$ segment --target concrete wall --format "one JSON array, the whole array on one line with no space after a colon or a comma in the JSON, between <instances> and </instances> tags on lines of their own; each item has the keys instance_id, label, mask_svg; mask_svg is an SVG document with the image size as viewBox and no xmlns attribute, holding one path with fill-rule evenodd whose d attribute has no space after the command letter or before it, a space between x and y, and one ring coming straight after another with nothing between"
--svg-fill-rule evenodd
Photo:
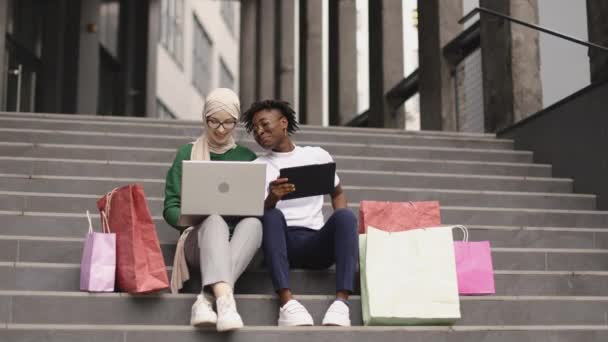
<instances>
[{"instance_id":1,"label":"concrete wall","mask_svg":"<svg viewBox=\"0 0 608 342\"><path fill-rule=\"evenodd\" d=\"M540 37L541 71L541 75L543 90L543 106L547 107L560 100L589 85L590 81L589 61L587 48L541 32ZM586 2L582 0L538 0L540 25L583 40L588 40Z\"/></svg>"},{"instance_id":2,"label":"concrete wall","mask_svg":"<svg viewBox=\"0 0 608 342\"><path fill-rule=\"evenodd\" d=\"M235 7L235 22L237 26L231 33L227 27L220 13L220 2L212 0L186 0L184 12L183 51L183 65L178 65L162 45L158 44L157 67L157 97L171 112L181 119L200 119L203 108L204 98L193 85L192 80L193 71L192 66L193 39L194 21L193 17L195 14L212 41L213 46L212 51L211 66L212 76L210 89L218 87L219 83L220 57L222 59L235 79L235 90L238 94L239 64L238 56L239 48L239 39L240 5L238 1L234 1ZM156 113L150 113L151 117Z\"/></svg>"},{"instance_id":3,"label":"concrete wall","mask_svg":"<svg viewBox=\"0 0 608 342\"><path fill-rule=\"evenodd\" d=\"M608 82L598 84L590 86L542 111L503 131L497 135L501 138L514 139L516 149L534 151L534 162L547 163L553 164L553 176L558 177L574 178L574 190L578 193L588 193L598 195L598 209L608 210L608 152L608 116L606 112L608 105Z\"/></svg>"},{"instance_id":4,"label":"concrete wall","mask_svg":"<svg viewBox=\"0 0 608 342\"><path fill-rule=\"evenodd\" d=\"M544 33L539 33L541 66L541 78L543 93L543 109L583 88L590 84L589 69L589 59L587 55L587 48ZM588 40L586 4L584 0L538 0L539 16L539 25L584 40ZM479 5L479 0L463 0L463 15ZM465 26L471 25L476 19L472 19Z\"/></svg>"}]
</instances>

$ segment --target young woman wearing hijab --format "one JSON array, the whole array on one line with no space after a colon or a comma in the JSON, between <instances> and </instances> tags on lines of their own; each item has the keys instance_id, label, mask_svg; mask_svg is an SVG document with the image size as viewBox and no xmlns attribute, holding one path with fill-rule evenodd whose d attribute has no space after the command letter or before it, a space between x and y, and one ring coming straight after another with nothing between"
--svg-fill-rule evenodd
<instances>
[{"instance_id":1,"label":"young woman wearing hijab","mask_svg":"<svg viewBox=\"0 0 608 342\"><path fill-rule=\"evenodd\" d=\"M233 131L240 117L240 104L237 96L231 89L219 88L212 91L206 98L203 119L206 125L206 132L195 141L179 148L174 161L167 174L163 215L167 223L182 232L176 250L171 285L172 292L176 293L189 278L189 269L200 270L203 290L192 307L191 324L195 326L216 325L218 332L243 328L243 322L237 311L233 293L234 284L245 269L261 245L262 237L262 226L259 218L227 218L216 215L209 216L201 223L192 227L180 226L182 160L240 161L253 161L256 157L255 153L248 149L235 143ZM217 315L213 310L212 305L215 296ZM212 291L213 296L206 291Z\"/></svg>"}]
</instances>

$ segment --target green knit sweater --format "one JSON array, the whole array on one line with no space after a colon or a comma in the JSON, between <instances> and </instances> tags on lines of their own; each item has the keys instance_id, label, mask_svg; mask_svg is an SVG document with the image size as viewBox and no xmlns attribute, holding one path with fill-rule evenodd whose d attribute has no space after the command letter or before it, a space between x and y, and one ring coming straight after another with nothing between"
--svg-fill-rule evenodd
<instances>
[{"instance_id":1,"label":"green knit sweater","mask_svg":"<svg viewBox=\"0 0 608 342\"><path fill-rule=\"evenodd\" d=\"M181 190L182 160L190 160L191 151L193 146L192 143L179 147L174 161L167 173L165 187L165 194L163 216L166 222L178 230L183 231L186 227L179 226L178 223L181 213ZM256 154L248 148L238 145L235 148L223 154L210 153L210 159L216 161L251 161L256 159Z\"/></svg>"}]
</instances>

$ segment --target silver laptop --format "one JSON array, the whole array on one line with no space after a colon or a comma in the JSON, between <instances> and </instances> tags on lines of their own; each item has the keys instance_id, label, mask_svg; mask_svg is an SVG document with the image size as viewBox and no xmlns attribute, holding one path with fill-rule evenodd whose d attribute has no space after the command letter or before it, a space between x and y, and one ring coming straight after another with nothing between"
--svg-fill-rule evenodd
<instances>
[{"instance_id":1,"label":"silver laptop","mask_svg":"<svg viewBox=\"0 0 608 342\"><path fill-rule=\"evenodd\" d=\"M262 163L250 162L215 161L183 161L181 196L181 215L179 223L183 225L193 225L199 223L203 216L214 214L230 216L259 216L263 215L265 188L266 165Z\"/></svg>"}]
</instances>

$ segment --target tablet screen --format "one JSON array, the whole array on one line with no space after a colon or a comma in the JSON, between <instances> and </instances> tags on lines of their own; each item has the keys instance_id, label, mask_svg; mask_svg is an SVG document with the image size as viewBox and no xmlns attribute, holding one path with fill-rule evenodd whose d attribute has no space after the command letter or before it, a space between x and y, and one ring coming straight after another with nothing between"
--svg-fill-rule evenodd
<instances>
[{"instance_id":1,"label":"tablet screen","mask_svg":"<svg viewBox=\"0 0 608 342\"><path fill-rule=\"evenodd\" d=\"M334 187L336 167L336 163L329 163L325 164L314 164L302 166L280 169L280 178L288 178L288 183L291 183L295 185L296 191L293 192L283 197L284 200L328 194L334 191Z\"/></svg>"}]
</instances>

